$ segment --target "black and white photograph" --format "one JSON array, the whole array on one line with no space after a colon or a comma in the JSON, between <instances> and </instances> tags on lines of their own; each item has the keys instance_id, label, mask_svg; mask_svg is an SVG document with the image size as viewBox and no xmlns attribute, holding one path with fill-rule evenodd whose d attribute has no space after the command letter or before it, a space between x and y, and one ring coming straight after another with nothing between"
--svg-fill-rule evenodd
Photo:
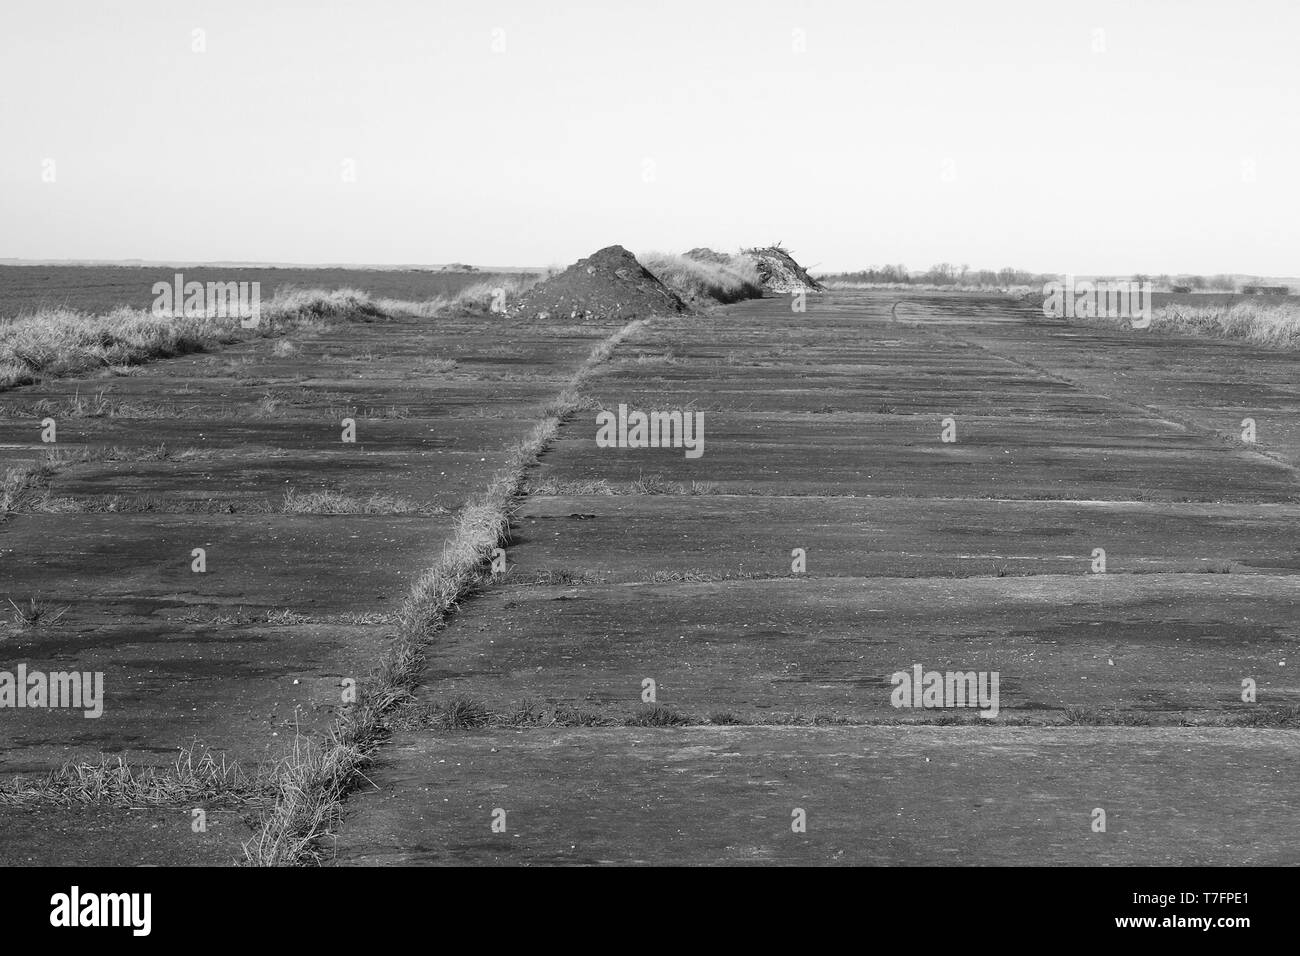
<instances>
[{"instance_id":1,"label":"black and white photograph","mask_svg":"<svg viewBox=\"0 0 1300 956\"><path fill-rule=\"evenodd\" d=\"M923 914L937 896L979 905L1012 940L1038 912L1063 935L1202 937L1232 947L1259 930L1272 869L1300 865L1300 12L1294 0L605 0L42 0L12 0L0 20L0 878L32 897L10 911L27 926L84 940L194 934L172 893L207 885L236 896L221 920L310 897L341 912L461 882L449 870L518 870L756 871L877 868L876 911ZM1054 906L1016 904L999 886L1058 895Z\"/></svg>"}]
</instances>

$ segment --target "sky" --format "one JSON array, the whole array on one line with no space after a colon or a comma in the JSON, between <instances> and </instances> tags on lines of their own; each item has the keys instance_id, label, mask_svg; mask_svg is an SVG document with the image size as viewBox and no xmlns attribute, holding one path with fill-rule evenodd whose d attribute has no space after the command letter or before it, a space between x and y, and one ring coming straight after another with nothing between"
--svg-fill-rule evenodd
<instances>
[{"instance_id":1,"label":"sky","mask_svg":"<svg viewBox=\"0 0 1300 956\"><path fill-rule=\"evenodd\" d=\"M805 265L828 271L899 262L918 270L939 262L1084 274L1197 272L1300 275L1300 4L1292 0L1077 2L816 0L534 2L198 0L7 0L0 40L0 258L397 264L458 262L520 266L563 265L613 242L637 252L786 244Z\"/></svg>"}]
</instances>

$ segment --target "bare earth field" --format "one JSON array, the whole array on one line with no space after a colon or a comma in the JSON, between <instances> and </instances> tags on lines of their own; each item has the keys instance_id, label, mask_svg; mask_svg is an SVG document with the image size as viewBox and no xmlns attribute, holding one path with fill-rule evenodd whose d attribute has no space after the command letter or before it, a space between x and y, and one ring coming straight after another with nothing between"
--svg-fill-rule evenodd
<instances>
[{"instance_id":1,"label":"bare earth field","mask_svg":"<svg viewBox=\"0 0 1300 956\"><path fill-rule=\"evenodd\" d=\"M809 299L806 314L773 297L693 317L659 318L617 348L584 387L600 408L703 410L705 450L597 448L594 408L574 414L528 477L503 577L466 602L427 652L422 678L326 848L337 864L719 863L968 864L1300 863L1297 798L1300 617L1300 396L1293 356L1243 345L1069 326L999 297L845 291ZM568 327L467 318L331 326L279 358L265 341L146 366L133 377L62 379L0 393L0 459L7 467L40 458L39 419L105 389L104 415L56 414L60 446L194 449L189 458L71 463L50 478L50 494L74 504L56 513L19 513L0 525L0 602L37 599L67 610L51 625L0 630L0 668L104 670L107 704L100 720L49 710L0 710L4 780L110 756L165 767L190 743L252 764L326 728L339 709L342 680L366 673L393 635L390 616L414 577L435 561L455 517L611 325ZM253 831L255 800L212 805L206 833L192 833L190 803L141 808L51 798L0 808L0 863L234 863ZM891 673L923 669L999 672L1000 713L891 707ZM285 501L328 489L390 503L376 514L292 514ZM339 442L341 418L357 418L357 443ZM1257 444L1239 440L1243 417L1257 421ZM207 573L189 570L196 547L207 549ZM1257 683L1258 702L1241 701L1244 679ZM806 571L792 572L792 550L806 551ZM940 441L946 417L955 420L956 442Z\"/></svg>"}]
</instances>

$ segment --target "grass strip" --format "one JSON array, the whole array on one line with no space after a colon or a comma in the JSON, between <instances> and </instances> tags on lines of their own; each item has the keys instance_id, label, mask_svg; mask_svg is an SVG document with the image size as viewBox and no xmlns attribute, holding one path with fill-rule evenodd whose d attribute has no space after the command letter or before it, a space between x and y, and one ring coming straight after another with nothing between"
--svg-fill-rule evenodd
<instances>
[{"instance_id":1,"label":"grass strip","mask_svg":"<svg viewBox=\"0 0 1300 956\"><path fill-rule=\"evenodd\" d=\"M244 847L248 864L263 866L305 865L320 861L320 841L340 819L344 799L364 778L364 769L386 735L385 716L411 698L422 668L424 648L447 621L458 605L487 579L493 550L508 543L510 516L522 493L525 471L554 439L563 420L583 406L578 391L585 378L611 355L616 346L644 326L644 320L634 320L596 345L562 392L543 409L543 416L524 440L510 450L506 465L496 473L479 499L461 512L440 560L415 582L398 614L398 635L378 667L360 686L357 701L341 714L322 744L303 742L281 768L275 803L263 816L259 832Z\"/></svg>"}]
</instances>

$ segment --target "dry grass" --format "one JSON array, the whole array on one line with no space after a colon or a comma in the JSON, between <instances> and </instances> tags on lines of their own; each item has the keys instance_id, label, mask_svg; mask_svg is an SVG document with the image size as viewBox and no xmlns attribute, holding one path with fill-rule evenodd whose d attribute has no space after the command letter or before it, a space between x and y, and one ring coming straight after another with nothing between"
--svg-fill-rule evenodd
<instances>
[{"instance_id":1,"label":"dry grass","mask_svg":"<svg viewBox=\"0 0 1300 956\"><path fill-rule=\"evenodd\" d=\"M165 441L157 445L141 446L104 446L69 448L64 447L51 449L47 455L47 460L52 466L63 467L94 462L177 462L209 460L219 457L216 449L203 449L191 447L179 448L168 446Z\"/></svg>"},{"instance_id":2,"label":"dry grass","mask_svg":"<svg viewBox=\"0 0 1300 956\"><path fill-rule=\"evenodd\" d=\"M631 727L675 727L692 725L699 722L686 715L681 714L661 705L655 704L644 707L625 718L625 725Z\"/></svg>"},{"instance_id":3,"label":"dry grass","mask_svg":"<svg viewBox=\"0 0 1300 956\"><path fill-rule=\"evenodd\" d=\"M247 773L238 764L208 753L196 755L193 749L182 749L173 766L133 768L120 758L101 756L99 764L70 763L31 781L21 776L0 788L0 806L19 807L38 803L63 805L107 804L121 807L214 805L263 800L270 798L276 775L263 771Z\"/></svg>"},{"instance_id":4,"label":"dry grass","mask_svg":"<svg viewBox=\"0 0 1300 956\"><path fill-rule=\"evenodd\" d=\"M62 619L68 610L68 606L58 607L45 603L33 598L26 604L21 605L9 599L11 623L15 626L21 628L31 628L47 626L52 626Z\"/></svg>"},{"instance_id":5,"label":"dry grass","mask_svg":"<svg viewBox=\"0 0 1300 956\"><path fill-rule=\"evenodd\" d=\"M36 403L41 414L75 418L94 417L147 419L180 418L186 417L188 411L184 407L155 402L141 402L125 401L111 397L107 389L101 389L92 396L82 395L79 391L61 406L53 405L42 407L47 400Z\"/></svg>"},{"instance_id":6,"label":"dry grass","mask_svg":"<svg viewBox=\"0 0 1300 956\"><path fill-rule=\"evenodd\" d=\"M306 615L288 608L265 612L264 621L268 626L295 626L309 623L310 618Z\"/></svg>"},{"instance_id":7,"label":"dry grass","mask_svg":"<svg viewBox=\"0 0 1300 956\"><path fill-rule=\"evenodd\" d=\"M331 290L313 289L300 289L286 286L278 291L270 301L261 307L262 326L294 326L310 320L359 319L364 321L388 317L388 313L366 292L349 288Z\"/></svg>"},{"instance_id":8,"label":"dry grass","mask_svg":"<svg viewBox=\"0 0 1300 956\"><path fill-rule=\"evenodd\" d=\"M640 255L639 260L650 273L689 304L729 303L763 296L763 288L760 276L752 260L744 257L730 257L723 261L705 261L681 255L653 252Z\"/></svg>"},{"instance_id":9,"label":"dry grass","mask_svg":"<svg viewBox=\"0 0 1300 956\"><path fill-rule=\"evenodd\" d=\"M0 389L30 383L42 376L70 374L103 367L134 365L148 360L196 352L241 340L237 319L175 318L156 317L148 312L120 309L102 317L67 310L44 310L32 316L0 322Z\"/></svg>"},{"instance_id":10,"label":"dry grass","mask_svg":"<svg viewBox=\"0 0 1300 956\"><path fill-rule=\"evenodd\" d=\"M478 313L501 312L508 310L518 299L521 295L543 278L541 275L521 275L496 279L473 284L462 290L450 300L449 304L453 309Z\"/></svg>"},{"instance_id":11,"label":"dry grass","mask_svg":"<svg viewBox=\"0 0 1300 956\"><path fill-rule=\"evenodd\" d=\"M1158 311L1153 311L1150 330L1164 331L1245 341L1261 347L1283 350L1300 350L1300 303L1270 303L1248 300L1228 306L1171 304ZM1124 325L1130 325L1129 319L1122 319Z\"/></svg>"},{"instance_id":12,"label":"dry grass","mask_svg":"<svg viewBox=\"0 0 1300 956\"><path fill-rule=\"evenodd\" d=\"M726 579L725 575L716 572L687 570L683 571L658 570L652 572L648 580L652 583L702 583ZM754 574L738 576L753 580Z\"/></svg>"},{"instance_id":13,"label":"dry grass","mask_svg":"<svg viewBox=\"0 0 1300 956\"><path fill-rule=\"evenodd\" d=\"M92 462L177 462L205 460L215 457L217 451L206 449L169 447L165 442L155 446L132 447L110 446L72 448L50 448L44 459L7 468L0 482L0 522L13 513L72 513L90 510L85 503L50 496L49 480L64 468Z\"/></svg>"},{"instance_id":14,"label":"dry grass","mask_svg":"<svg viewBox=\"0 0 1300 956\"><path fill-rule=\"evenodd\" d=\"M319 619L322 623L332 623L353 626L382 626L396 623L396 615L384 612L346 612L341 614L325 616Z\"/></svg>"},{"instance_id":15,"label":"dry grass","mask_svg":"<svg viewBox=\"0 0 1300 956\"><path fill-rule=\"evenodd\" d=\"M260 322L256 328L242 329L238 317L198 316L121 308L100 316L67 309L45 309L28 316L0 321L0 389L34 383L43 377L74 374L102 368L126 375L131 367L157 359L210 350L249 339L277 337L273 352L280 357L292 356L295 346L279 337L287 331L320 331L336 320L367 321L407 316L430 317L446 313L456 301L441 298L424 302L372 298L368 293L353 289L322 290L285 287L260 307Z\"/></svg>"},{"instance_id":16,"label":"dry grass","mask_svg":"<svg viewBox=\"0 0 1300 956\"><path fill-rule=\"evenodd\" d=\"M399 705L410 699L422 668L424 648L460 602L489 578L492 552L509 541L509 518L519 495L526 470L554 438L563 419L579 407L578 387L595 365L606 360L616 345L644 324L636 320L597 345L568 386L547 408L529 436L512 450L504 467L494 476L481 498L461 511L440 560L416 581L398 613L396 640L381 663L360 688L357 701L340 716L323 746L299 745L281 770L276 803L264 816L258 835L244 847L249 863L266 866L295 865L319 859L319 840L336 824L347 793L362 779L365 767L385 733L385 718Z\"/></svg>"},{"instance_id":17,"label":"dry grass","mask_svg":"<svg viewBox=\"0 0 1300 956\"><path fill-rule=\"evenodd\" d=\"M543 497L620 496L627 495L669 495L702 496L743 493L733 490L721 491L716 482L706 481L677 482L665 480L661 474L641 474L638 478L623 482L612 483L607 479L572 479L546 478L528 482L528 494Z\"/></svg>"},{"instance_id":18,"label":"dry grass","mask_svg":"<svg viewBox=\"0 0 1300 956\"><path fill-rule=\"evenodd\" d=\"M421 302L390 299L380 299L375 304L387 314L423 318L433 318L458 312L483 313L508 310L522 294L542 279L542 275L523 274L508 276L501 276L475 283L450 296L439 296L433 299Z\"/></svg>"},{"instance_id":19,"label":"dry grass","mask_svg":"<svg viewBox=\"0 0 1300 956\"><path fill-rule=\"evenodd\" d=\"M493 723L495 717L482 702L467 696L460 696L452 699L444 704L434 704L421 712L420 721L425 726L448 731L479 729Z\"/></svg>"},{"instance_id":20,"label":"dry grass","mask_svg":"<svg viewBox=\"0 0 1300 956\"><path fill-rule=\"evenodd\" d=\"M24 511L39 510L40 506L49 499L48 483L50 478L58 472L60 466L59 462L48 460L9 467L0 482L0 521L12 514Z\"/></svg>"},{"instance_id":21,"label":"dry grass","mask_svg":"<svg viewBox=\"0 0 1300 956\"><path fill-rule=\"evenodd\" d=\"M547 569L535 573L531 579L519 583L534 586L562 587L595 584L601 583L601 579L593 573L580 571L576 572L569 569Z\"/></svg>"},{"instance_id":22,"label":"dry grass","mask_svg":"<svg viewBox=\"0 0 1300 956\"><path fill-rule=\"evenodd\" d=\"M447 313L450 300L444 296L437 296L431 299L419 301L403 300L387 297L374 300L375 305L385 317L402 317L427 319L441 316Z\"/></svg>"},{"instance_id":23,"label":"dry grass","mask_svg":"<svg viewBox=\"0 0 1300 956\"><path fill-rule=\"evenodd\" d=\"M375 493L365 498L347 494L336 489L327 489L309 492L301 492L291 489L286 492L281 510L286 514L307 515L391 515L420 513L422 509L418 504L402 497Z\"/></svg>"},{"instance_id":24,"label":"dry grass","mask_svg":"<svg viewBox=\"0 0 1300 956\"><path fill-rule=\"evenodd\" d=\"M607 479L565 479L547 478L529 482L527 492L528 496L551 497L573 497L599 495L603 497L620 493Z\"/></svg>"},{"instance_id":25,"label":"dry grass","mask_svg":"<svg viewBox=\"0 0 1300 956\"><path fill-rule=\"evenodd\" d=\"M441 358L439 359L420 359L415 366L415 371L422 374L443 374L453 372L459 364L453 359Z\"/></svg>"}]
</instances>

